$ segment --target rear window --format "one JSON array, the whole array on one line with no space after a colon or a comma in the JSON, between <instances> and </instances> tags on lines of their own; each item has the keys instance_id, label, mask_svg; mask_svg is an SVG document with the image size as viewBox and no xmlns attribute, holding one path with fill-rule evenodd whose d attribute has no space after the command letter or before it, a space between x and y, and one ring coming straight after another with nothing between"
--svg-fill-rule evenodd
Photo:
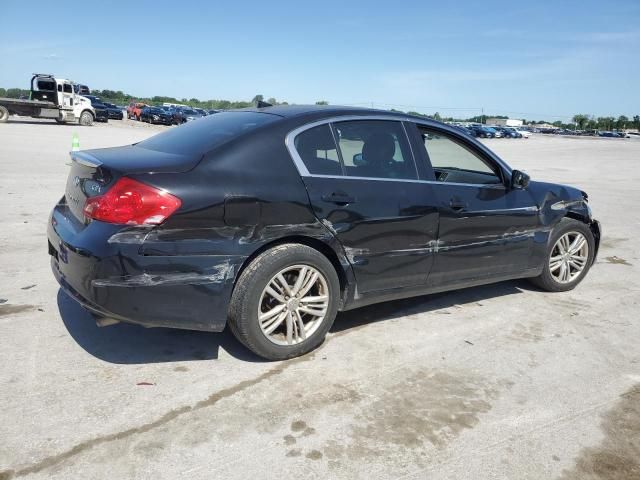
<instances>
[{"instance_id":1,"label":"rear window","mask_svg":"<svg viewBox=\"0 0 640 480\"><path fill-rule=\"evenodd\" d=\"M38 80L37 82L37 86L38 90L45 91L56 91L56 85L55 81L49 80Z\"/></svg>"},{"instance_id":2,"label":"rear window","mask_svg":"<svg viewBox=\"0 0 640 480\"><path fill-rule=\"evenodd\" d=\"M173 128L152 137L137 144L137 146L151 150L180 154L190 154L205 153L215 147L237 136L276 121L281 117L269 114L252 112L226 112L204 117L197 121L187 123L179 127Z\"/></svg>"}]
</instances>

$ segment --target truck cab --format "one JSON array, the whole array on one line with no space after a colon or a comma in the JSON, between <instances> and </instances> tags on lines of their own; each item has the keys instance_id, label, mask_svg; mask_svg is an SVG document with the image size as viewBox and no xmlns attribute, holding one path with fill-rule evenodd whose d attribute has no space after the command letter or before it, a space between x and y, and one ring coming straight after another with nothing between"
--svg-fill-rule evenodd
<instances>
[{"instance_id":1,"label":"truck cab","mask_svg":"<svg viewBox=\"0 0 640 480\"><path fill-rule=\"evenodd\" d=\"M34 74L31 79L30 99L0 98L0 123L7 122L10 115L15 115L36 118L52 119L59 123L77 122L82 125L92 125L97 116L90 100L74 92L74 83L68 80L58 78L48 74Z\"/></svg>"}]
</instances>

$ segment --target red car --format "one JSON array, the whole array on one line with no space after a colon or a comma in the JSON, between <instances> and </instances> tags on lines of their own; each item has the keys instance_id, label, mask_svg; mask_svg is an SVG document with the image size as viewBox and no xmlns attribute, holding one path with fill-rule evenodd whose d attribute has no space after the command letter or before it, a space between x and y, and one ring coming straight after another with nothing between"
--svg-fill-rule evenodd
<instances>
[{"instance_id":1,"label":"red car","mask_svg":"<svg viewBox=\"0 0 640 480\"><path fill-rule=\"evenodd\" d=\"M138 102L131 102L127 108L127 117L130 119L134 119L140 121L141 115L141 110L146 107L148 106L148 105Z\"/></svg>"}]
</instances>

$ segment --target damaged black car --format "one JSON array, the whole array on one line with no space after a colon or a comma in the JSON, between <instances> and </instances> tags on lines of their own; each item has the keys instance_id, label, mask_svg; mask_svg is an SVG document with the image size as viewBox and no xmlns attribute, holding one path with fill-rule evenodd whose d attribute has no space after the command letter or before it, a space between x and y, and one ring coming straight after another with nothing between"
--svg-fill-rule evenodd
<instances>
[{"instance_id":1,"label":"damaged black car","mask_svg":"<svg viewBox=\"0 0 640 480\"><path fill-rule=\"evenodd\" d=\"M524 172L513 169L484 145L453 127L428 119L391 112L332 106L270 106L222 112L159 134L134 145L74 152L65 193L50 215L48 235L53 273L64 290L93 314L100 325L119 322L220 332L228 325L238 339L251 350L266 359L286 359L306 353L320 345L338 313L368 304L518 278L528 278L545 291L563 291L575 288L595 261L600 241L600 224L592 217L586 193L568 186L532 181Z\"/></svg>"}]
</instances>

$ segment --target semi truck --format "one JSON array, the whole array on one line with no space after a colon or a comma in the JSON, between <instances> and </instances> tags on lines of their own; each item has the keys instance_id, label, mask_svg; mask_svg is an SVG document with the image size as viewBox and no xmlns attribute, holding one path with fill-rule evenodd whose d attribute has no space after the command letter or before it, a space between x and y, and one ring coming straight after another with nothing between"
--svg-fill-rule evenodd
<instances>
[{"instance_id":1,"label":"semi truck","mask_svg":"<svg viewBox=\"0 0 640 480\"><path fill-rule=\"evenodd\" d=\"M73 82L46 74L33 74L31 80L30 99L17 99L0 97L0 123L7 122L10 115L15 115L39 118L51 119L61 124L69 122L76 122L81 125L88 126L92 125L97 116L90 100L75 92Z\"/></svg>"}]
</instances>

